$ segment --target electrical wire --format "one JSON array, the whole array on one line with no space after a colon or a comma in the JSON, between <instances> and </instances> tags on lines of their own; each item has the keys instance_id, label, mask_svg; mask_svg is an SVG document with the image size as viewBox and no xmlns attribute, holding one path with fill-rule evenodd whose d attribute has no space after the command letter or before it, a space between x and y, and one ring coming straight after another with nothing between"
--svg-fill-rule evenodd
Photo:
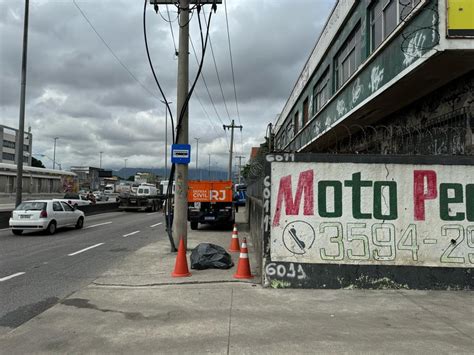
<instances>
[{"instance_id":1,"label":"electrical wire","mask_svg":"<svg viewBox=\"0 0 474 355\"><path fill-rule=\"evenodd\" d=\"M155 81L164 101L170 116L171 123L172 127L172 130L173 142L175 137L174 130L174 121L172 112L165 94L162 88L156 75L150 54L149 49L147 38L146 23L146 10L147 0L144 1L143 22L143 28L145 45L148 61L154 77Z\"/></svg>"},{"instance_id":2,"label":"electrical wire","mask_svg":"<svg viewBox=\"0 0 474 355\"><path fill-rule=\"evenodd\" d=\"M235 80L235 72L234 70L233 59L231 41L229 25L227 6L227 0L223 0L224 4L225 11L226 25L226 29L228 42L230 61L231 66L232 78L234 93L235 103L237 116L239 123L239 125L243 125L241 123L237 94ZM240 137L241 155L243 152L243 145L242 132L240 129Z\"/></svg>"},{"instance_id":3,"label":"electrical wire","mask_svg":"<svg viewBox=\"0 0 474 355\"><path fill-rule=\"evenodd\" d=\"M220 77L214 53L212 44L211 37L209 37L209 43L213 60L214 65L218 82L224 105L229 121L230 123L231 121L231 117L228 109L227 104L224 93ZM205 12L203 7L203 11L204 19L206 22Z\"/></svg>"},{"instance_id":4,"label":"electrical wire","mask_svg":"<svg viewBox=\"0 0 474 355\"><path fill-rule=\"evenodd\" d=\"M169 9L167 4L166 6L167 14L168 18L172 37L175 53L176 56L178 56L178 51L176 45L174 33L172 23L170 18L170 14Z\"/></svg>"},{"instance_id":5,"label":"electrical wire","mask_svg":"<svg viewBox=\"0 0 474 355\"><path fill-rule=\"evenodd\" d=\"M147 39L146 22L146 6L148 0L144 0L143 21L143 28L145 45L148 61L156 83L163 98L163 100L166 105L168 111L169 111L172 128L172 137L173 143L175 140L174 119L168 101L160 84L156 75L154 68L149 51L148 43ZM169 212L166 217L168 235L171 247L171 251L174 252L177 250L172 235L170 225L171 217ZM173 186L171 176L175 175L174 174L175 166L173 163L170 172L171 190L169 185L168 187L166 200L171 201L172 184ZM168 211L170 211L171 205L169 201L166 205Z\"/></svg>"},{"instance_id":6,"label":"electrical wire","mask_svg":"<svg viewBox=\"0 0 474 355\"><path fill-rule=\"evenodd\" d=\"M218 112L215 104L204 76L204 74L201 74L201 77L207 92L210 101L215 113L216 113L216 116L221 124L224 125L224 123ZM199 62L197 54L194 45L191 35L190 37L190 41L191 45L196 61L199 66ZM226 131L226 138L227 144L229 144L228 137Z\"/></svg>"},{"instance_id":7,"label":"electrical wire","mask_svg":"<svg viewBox=\"0 0 474 355\"><path fill-rule=\"evenodd\" d=\"M106 47L112 55L128 74L146 91L151 95L156 98L159 98L145 86L129 69L116 54L105 40L96 29L92 23L84 12L76 2L77 1L73 0L72 2L97 36L102 42Z\"/></svg>"},{"instance_id":8,"label":"electrical wire","mask_svg":"<svg viewBox=\"0 0 474 355\"><path fill-rule=\"evenodd\" d=\"M235 81L235 74L234 69L232 52L230 34L228 17L227 6L227 1L223 0L225 9L226 24L228 43L230 59L232 75L232 79L233 83L234 93L236 108L237 116L239 121L239 125L241 125L239 108L238 103L236 88Z\"/></svg>"}]
</instances>

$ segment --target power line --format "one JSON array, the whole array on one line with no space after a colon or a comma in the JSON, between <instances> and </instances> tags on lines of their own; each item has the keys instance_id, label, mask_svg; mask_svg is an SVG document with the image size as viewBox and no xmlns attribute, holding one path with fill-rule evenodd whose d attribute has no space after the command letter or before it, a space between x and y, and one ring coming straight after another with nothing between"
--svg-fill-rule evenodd
<instances>
[{"instance_id":1,"label":"power line","mask_svg":"<svg viewBox=\"0 0 474 355\"><path fill-rule=\"evenodd\" d=\"M232 75L235 103L236 107L237 117L239 121L240 126L241 124L240 115L237 96L235 80L235 75L233 63L233 59L232 52L230 34L228 16L227 5L227 1L223 0L225 9L226 25L227 34L229 51L230 60ZM242 131L240 131L240 138L241 152L243 153Z\"/></svg>"},{"instance_id":2,"label":"power line","mask_svg":"<svg viewBox=\"0 0 474 355\"><path fill-rule=\"evenodd\" d=\"M178 55L178 51L176 46L174 33L172 23L170 16L170 14L169 9L167 4L166 6L167 13L168 19L168 20L170 27L172 38L175 51L175 55L177 56Z\"/></svg>"},{"instance_id":3,"label":"power line","mask_svg":"<svg viewBox=\"0 0 474 355\"><path fill-rule=\"evenodd\" d=\"M223 100L223 101L227 115L228 115L229 120L230 122L231 118L227 105L225 97L222 86L218 69L215 57L211 40L210 36L209 38L209 42L212 56L216 73L220 89ZM206 17L204 8L203 7L203 13L204 19L206 22L206 26L207 24Z\"/></svg>"},{"instance_id":4,"label":"power line","mask_svg":"<svg viewBox=\"0 0 474 355\"><path fill-rule=\"evenodd\" d=\"M76 0L73 0L73 3L87 22L98 37L114 57L127 73L145 90L151 95L156 98L158 98L157 96L146 87L144 85L128 68L120 59L96 29L87 16L75 1Z\"/></svg>"},{"instance_id":5,"label":"power line","mask_svg":"<svg viewBox=\"0 0 474 355\"><path fill-rule=\"evenodd\" d=\"M210 93L208 86L203 73L201 73L201 77L204 84L209 97L211 103L218 119L223 126L224 124L218 112L211 94ZM197 55L193 42L191 35L190 37L190 41L193 51L196 61L199 65L199 63ZM226 134L226 139L228 142L227 132Z\"/></svg>"},{"instance_id":6,"label":"power line","mask_svg":"<svg viewBox=\"0 0 474 355\"><path fill-rule=\"evenodd\" d=\"M238 105L237 95L236 91L235 78L233 62L233 58L232 54L231 43L229 27L228 15L227 8L227 2L228 1L224 0L225 11L226 19L226 25L227 31L228 43L230 58L232 77L234 92L235 100L237 115L239 122L239 124L241 124L240 119L240 115Z\"/></svg>"},{"instance_id":7,"label":"power line","mask_svg":"<svg viewBox=\"0 0 474 355\"><path fill-rule=\"evenodd\" d=\"M216 133L220 132L221 131L217 131L215 125L212 121L209 114L205 108L197 92L194 92L194 95L198 101L205 115L208 120L211 127Z\"/></svg>"}]
</instances>

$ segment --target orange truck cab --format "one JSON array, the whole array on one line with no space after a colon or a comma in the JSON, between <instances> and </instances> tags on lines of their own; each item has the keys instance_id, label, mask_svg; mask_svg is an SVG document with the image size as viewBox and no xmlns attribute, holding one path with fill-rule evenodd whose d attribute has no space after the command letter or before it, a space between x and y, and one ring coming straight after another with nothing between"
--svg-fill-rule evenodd
<instances>
[{"instance_id":1,"label":"orange truck cab","mask_svg":"<svg viewBox=\"0 0 474 355\"><path fill-rule=\"evenodd\" d=\"M188 221L190 221L191 227L194 230L198 228L199 223L204 224L224 224L232 228L235 220L235 213L233 207L233 189L232 181L188 181Z\"/></svg>"}]
</instances>

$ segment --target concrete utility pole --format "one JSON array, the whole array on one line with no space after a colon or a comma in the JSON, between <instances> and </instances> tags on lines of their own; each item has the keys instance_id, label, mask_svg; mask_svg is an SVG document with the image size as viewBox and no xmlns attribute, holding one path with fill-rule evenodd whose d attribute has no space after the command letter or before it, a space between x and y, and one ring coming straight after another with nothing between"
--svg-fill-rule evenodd
<instances>
[{"instance_id":1,"label":"concrete utility pole","mask_svg":"<svg viewBox=\"0 0 474 355\"><path fill-rule=\"evenodd\" d=\"M178 121L185 103L189 88L189 8L190 0L180 0L179 3L179 33L178 66L177 91L177 113ZM188 186L188 164L176 164L175 181L176 186L175 195L173 225L173 239L176 246L178 245L181 237L186 248L187 245L187 216L188 204L187 200ZM177 125L179 129L177 132L178 138L176 144L189 144L188 119L188 108L186 108L181 122L181 126Z\"/></svg>"},{"instance_id":2,"label":"concrete utility pole","mask_svg":"<svg viewBox=\"0 0 474 355\"><path fill-rule=\"evenodd\" d=\"M24 136L25 107L26 85L27 58L28 27L29 11L29 0L25 0L24 24L23 43L22 63L21 78L21 91L20 104L19 127L16 151L17 165L16 190L16 202L15 206L18 206L22 201L23 165Z\"/></svg>"},{"instance_id":3,"label":"concrete utility pole","mask_svg":"<svg viewBox=\"0 0 474 355\"><path fill-rule=\"evenodd\" d=\"M239 159L239 163L238 167L239 165L238 178L238 184L242 183L241 182L241 171L242 165L241 163L243 158L245 158L245 156L239 156L241 155L235 157L238 159Z\"/></svg>"},{"instance_id":4,"label":"concrete utility pole","mask_svg":"<svg viewBox=\"0 0 474 355\"><path fill-rule=\"evenodd\" d=\"M102 169L102 156L103 152L101 150L100 153L100 167L98 168Z\"/></svg>"},{"instance_id":5,"label":"concrete utility pole","mask_svg":"<svg viewBox=\"0 0 474 355\"><path fill-rule=\"evenodd\" d=\"M241 131L243 127L241 125L237 126L234 124L234 120L233 119L231 125L223 125L224 130L228 129L227 128L231 130L231 134L230 151L229 161L228 174L228 180L232 180L232 164L233 146L234 130L235 128L239 128Z\"/></svg>"},{"instance_id":6,"label":"concrete utility pole","mask_svg":"<svg viewBox=\"0 0 474 355\"><path fill-rule=\"evenodd\" d=\"M186 109L183 113L181 124L177 122L177 144L189 144L188 119L188 107L186 100L189 90L189 20L190 22L189 9L190 3L203 5L208 4L220 4L223 0L179 0L178 18L179 28L178 67L177 88L177 116L179 121L182 110L186 104ZM174 244L178 247L181 237L186 248L187 245L187 214L188 204L187 200L188 186L188 164L176 164L175 175L175 184L174 205L173 228L172 226ZM155 10L159 4L175 4L176 0L150 0L150 4L155 5Z\"/></svg>"}]
</instances>

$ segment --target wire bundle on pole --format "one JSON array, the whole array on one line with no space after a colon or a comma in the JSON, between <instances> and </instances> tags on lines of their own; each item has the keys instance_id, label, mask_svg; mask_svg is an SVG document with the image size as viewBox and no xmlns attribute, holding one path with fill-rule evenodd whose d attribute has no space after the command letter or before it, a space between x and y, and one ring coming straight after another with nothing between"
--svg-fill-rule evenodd
<instances>
[{"instance_id":1,"label":"wire bundle on pole","mask_svg":"<svg viewBox=\"0 0 474 355\"><path fill-rule=\"evenodd\" d=\"M156 83L163 98L166 103L167 109L170 115L173 132L173 141L175 145L179 138L181 125L191 97L202 70L206 50L209 37L210 26L213 12L211 10L207 24L205 40L202 31L202 26L199 14L202 6L199 2L189 9L181 9L178 2L175 3L178 9L178 17L181 10L191 11L191 16L194 9L197 9L198 13L198 22L201 35L202 53L201 59L195 79L189 91L179 115L176 127L176 136L174 133L174 119L167 99L156 75L150 55L148 46L146 30L146 10L147 0L144 1L143 20L143 25L145 45L149 64L153 74ZM166 194L166 210L165 214L166 218L166 228L170 242L173 253L177 250L172 235L172 223L171 219L173 186L175 169L175 164L173 163L171 167ZM217 8L215 2L212 6L215 14ZM192 15L190 19L185 25L179 24L181 26L187 26L192 18Z\"/></svg>"}]
</instances>

